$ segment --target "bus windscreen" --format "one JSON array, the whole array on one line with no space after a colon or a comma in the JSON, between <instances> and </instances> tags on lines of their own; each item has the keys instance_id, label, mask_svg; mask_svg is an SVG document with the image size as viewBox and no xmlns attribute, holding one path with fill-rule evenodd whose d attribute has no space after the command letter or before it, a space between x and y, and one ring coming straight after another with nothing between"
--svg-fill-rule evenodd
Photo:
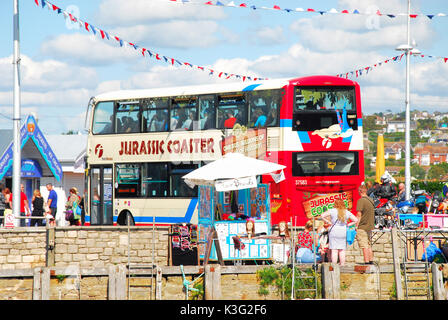
<instances>
[{"instance_id":1,"label":"bus windscreen","mask_svg":"<svg viewBox=\"0 0 448 320\"><path fill-rule=\"evenodd\" d=\"M292 154L292 170L293 176L329 176L352 175L359 175L359 168L358 153L354 152L296 152Z\"/></svg>"},{"instance_id":2,"label":"bus windscreen","mask_svg":"<svg viewBox=\"0 0 448 320\"><path fill-rule=\"evenodd\" d=\"M353 87L330 87L295 87L295 111L310 110L341 110L352 111L356 110L355 102L355 91Z\"/></svg>"}]
</instances>

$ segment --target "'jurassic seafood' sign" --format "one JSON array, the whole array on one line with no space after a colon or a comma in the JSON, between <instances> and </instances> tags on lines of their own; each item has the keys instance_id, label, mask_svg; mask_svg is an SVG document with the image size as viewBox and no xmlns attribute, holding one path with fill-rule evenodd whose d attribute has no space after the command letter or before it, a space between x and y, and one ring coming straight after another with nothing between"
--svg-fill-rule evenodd
<instances>
[{"instance_id":1,"label":"'jurassic seafood' sign","mask_svg":"<svg viewBox=\"0 0 448 320\"><path fill-rule=\"evenodd\" d=\"M319 216L326 211L333 208L336 199L340 199L344 200L347 210L351 210L353 204L352 191L348 191L347 192L324 194L319 194L313 197L308 199L303 202L304 209L308 218L316 217Z\"/></svg>"}]
</instances>

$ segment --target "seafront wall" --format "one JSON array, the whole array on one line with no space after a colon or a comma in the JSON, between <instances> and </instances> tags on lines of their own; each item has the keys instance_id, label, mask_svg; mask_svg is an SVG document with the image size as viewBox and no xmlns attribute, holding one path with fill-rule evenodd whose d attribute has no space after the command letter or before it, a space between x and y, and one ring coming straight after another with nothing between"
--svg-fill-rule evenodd
<instances>
[{"instance_id":1,"label":"seafront wall","mask_svg":"<svg viewBox=\"0 0 448 320\"><path fill-rule=\"evenodd\" d=\"M184 275L179 266L169 266L169 227L88 227L59 227L47 229L43 227L6 229L0 229L0 300L14 299L27 300L36 299L63 300L72 299L88 300L125 299L156 299L156 291L160 300L185 300L184 278L190 281L204 276L204 266L184 266ZM340 274L340 299L393 299L394 283L391 232L379 232L373 235L373 245L374 255L378 268L358 265L364 260L356 241L347 251L347 266L342 268ZM274 289L266 296L258 294L259 282L256 271L267 266L259 265L244 265L221 267L220 280L222 299L234 300L281 299ZM151 274L148 270L133 271L129 275L125 267L129 263L142 266L155 264L160 272ZM406 253L405 242L401 237L399 248L401 258Z\"/></svg>"},{"instance_id":2,"label":"seafront wall","mask_svg":"<svg viewBox=\"0 0 448 320\"><path fill-rule=\"evenodd\" d=\"M50 266L63 267L67 266L92 267L106 267L110 265L133 263L139 264L146 263L153 263L159 266L169 266L169 227L129 227L98 227L88 227L58 227L50 229L43 227L4 229L0 229L0 270L11 270ZM382 264L393 264L392 247L390 233L373 233L373 246L375 262ZM363 263L362 253L356 241L347 251L347 264ZM405 251L404 242L399 242L403 244L400 248L402 257Z\"/></svg>"}]
</instances>

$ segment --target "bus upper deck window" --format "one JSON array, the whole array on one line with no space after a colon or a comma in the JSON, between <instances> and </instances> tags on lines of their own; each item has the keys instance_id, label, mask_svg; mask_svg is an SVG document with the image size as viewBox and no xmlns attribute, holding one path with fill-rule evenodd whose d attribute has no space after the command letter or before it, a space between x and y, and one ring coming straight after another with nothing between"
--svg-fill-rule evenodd
<instances>
[{"instance_id":1,"label":"bus upper deck window","mask_svg":"<svg viewBox=\"0 0 448 320\"><path fill-rule=\"evenodd\" d=\"M141 106L137 103L121 103L117 105L116 117L116 121L117 133L133 133L140 132L140 126L141 128L139 111Z\"/></svg>"},{"instance_id":2,"label":"bus upper deck window","mask_svg":"<svg viewBox=\"0 0 448 320\"><path fill-rule=\"evenodd\" d=\"M247 108L246 104L245 97L242 93L234 93L232 94L223 94L218 96L218 128L222 129L225 128L229 129L233 128L236 124L243 125L247 125Z\"/></svg>"},{"instance_id":3,"label":"bus upper deck window","mask_svg":"<svg viewBox=\"0 0 448 320\"><path fill-rule=\"evenodd\" d=\"M97 104L94 110L93 122L92 129L92 134L107 134L114 133L113 126L113 119L114 103L110 101L108 102L101 102Z\"/></svg>"}]
</instances>

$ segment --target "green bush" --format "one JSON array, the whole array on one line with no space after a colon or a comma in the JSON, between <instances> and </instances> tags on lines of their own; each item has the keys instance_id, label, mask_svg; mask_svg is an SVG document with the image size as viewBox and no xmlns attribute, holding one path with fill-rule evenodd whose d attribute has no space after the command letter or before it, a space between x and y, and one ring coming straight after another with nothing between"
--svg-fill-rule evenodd
<instances>
[{"instance_id":1,"label":"green bush","mask_svg":"<svg viewBox=\"0 0 448 320\"><path fill-rule=\"evenodd\" d=\"M428 193L432 194L436 191L438 191L442 192L443 190L443 186L446 182L432 181L416 181L411 184L411 188L414 190L424 190Z\"/></svg>"}]
</instances>

